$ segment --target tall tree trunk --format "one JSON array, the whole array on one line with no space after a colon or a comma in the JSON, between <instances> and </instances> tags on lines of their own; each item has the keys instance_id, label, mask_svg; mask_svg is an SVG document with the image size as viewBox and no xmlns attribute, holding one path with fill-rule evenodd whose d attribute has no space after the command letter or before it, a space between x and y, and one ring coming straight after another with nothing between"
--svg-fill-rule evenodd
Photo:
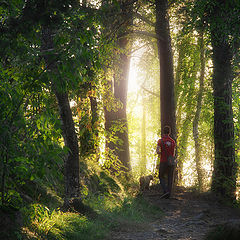
<instances>
[{"instance_id":1,"label":"tall tree trunk","mask_svg":"<svg viewBox=\"0 0 240 240\"><path fill-rule=\"evenodd\" d=\"M182 128L184 129L178 137L179 144L178 145L178 152L179 150L178 157L178 162L176 172L176 182L178 185L182 185L184 184L183 179L183 168L186 156L187 156L187 148L191 131L191 126L190 128L191 122L189 119L191 118L191 115L188 111L186 117L186 118L182 124Z\"/></svg>"},{"instance_id":2,"label":"tall tree trunk","mask_svg":"<svg viewBox=\"0 0 240 240\"><path fill-rule=\"evenodd\" d=\"M168 11L168 0L156 0L156 28L155 28L158 40L157 41L159 58L160 62L160 97L161 119L161 125L162 133L164 125L169 125L172 130L172 137L176 140L176 125L175 110L174 87L173 59L172 52L170 32L169 26Z\"/></svg>"},{"instance_id":3,"label":"tall tree trunk","mask_svg":"<svg viewBox=\"0 0 240 240\"><path fill-rule=\"evenodd\" d=\"M179 98L180 100L179 94L180 96L180 89L178 87L181 83L181 79L182 65L182 61L184 57L184 55L185 43L184 45L183 43L179 45L177 49L178 50L178 54L177 65L175 79L175 98L176 106L179 106L178 105L179 100L178 102ZM178 125L177 118L176 120L176 124ZM176 107L176 111L177 111L177 107Z\"/></svg>"},{"instance_id":4,"label":"tall tree trunk","mask_svg":"<svg viewBox=\"0 0 240 240\"><path fill-rule=\"evenodd\" d=\"M64 163L65 164L64 168L65 184L65 204L72 198L76 198L80 196L79 181L79 149L77 136L75 130L72 114L70 107L68 96L67 92L62 92L55 89L54 91L57 98L59 109L60 114L62 122L62 129L65 146L69 149Z\"/></svg>"},{"instance_id":5,"label":"tall tree trunk","mask_svg":"<svg viewBox=\"0 0 240 240\"><path fill-rule=\"evenodd\" d=\"M96 154L96 157L98 161L100 157L99 152L100 154L99 141L99 122L98 105L97 98L94 96L90 96L91 112L91 122L92 134L93 134L95 139L96 139L94 143L94 149L93 149Z\"/></svg>"},{"instance_id":6,"label":"tall tree trunk","mask_svg":"<svg viewBox=\"0 0 240 240\"><path fill-rule=\"evenodd\" d=\"M220 194L225 197L232 199L235 198L236 185L235 160L234 135L233 115L232 106L232 80L233 76L231 63L232 57L232 52L226 38L216 32L212 32L213 61L214 69L213 74L214 104L214 132L215 154L215 158L212 185L212 190Z\"/></svg>"},{"instance_id":7,"label":"tall tree trunk","mask_svg":"<svg viewBox=\"0 0 240 240\"><path fill-rule=\"evenodd\" d=\"M116 119L121 120L121 121L124 125L126 129L125 131L121 132L117 132L117 134L118 138L122 140L123 145L121 146L119 152L117 149L117 154L120 160L127 169L130 170L130 158L129 151L128 130L127 116L126 112L127 104L128 80L129 74L130 61L130 57L126 54L128 53L121 53L120 58L120 63L119 68L120 72L119 77L114 79L114 87L115 97L121 101L123 105L123 108L118 110L116 113ZM119 42L119 46L122 50L126 51L127 48L129 43L127 38L122 38Z\"/></svg>"},{"instance_id":8,"label":"tall tree trunk","mask_svg":"<svg viewBox=\"0 0 240 240\"><path fill-rule=\"evenodd\" d=\"M108 146L116 155L125 168L126 173L131 169L129 147L128 132L127 113L126 115L127 102L128 82L130 63L130 56L128 55L129 49L129 41L126 35L129 30L129 26L131 25L132 17L132 4L129 4L128 1L122 1L121 5L122 13L122 19L121 19L124 23L118 34L118 46L120 50L119 53L119 61L115 67L114 74L113 86L110 86L116 99L120 100L122 104L122 108L118 109L116 112L110 111L105 110L105 126L107 130L111 129L112 124L117 121L124 125L125 130L121 131L117 131L115 136L119 139L122 144L117 146L111 142Z\"/></svg>"},{"instance_id":9,"label":"tall tree trunk","mask_svg":"<svg viewBox=\"0 0 240 240\"><path fill-rule=\"evenodd\" d=\"M61 83L55 81L52 82L52 89L56 96L58 103L59 110L62 123L62 132L64 140L65 146L69 149L64 163L65 189L65 204L68 204L69 200L73 198L79 197L80 193L79 188L79 153L78 142L71 110L68 97L68 92L64 89L60 89ZM55 60L53 55L49 54L50 51L54 51L53 33L52 29L43 25L42 30L42 51L48 53L44 55L45 62L48 67L48 70L57 75L58 73ZM60 75L57 81L62 81Z\"/></svg>"},{"instance_id":10,"label":"tall tree trunk","mask_svg":"<svg viewBox=\"0 0 240 240\"><path fill-rule=\"evenodd\" d=\"M184 44L180 44L178 48L178 53L177 66L175 80L175 88L176 116L176 127L181 126L182 112L182 110L183 106L181 101L183 92L180 92L180 90L178 86L181 84L182 61L184 56ZM180 155L181 152L184 154L181 154L183 157L185 154L185 146L178 145L178 162L177 167L175 173L175 177L176 185L182 185L183 175L183 162L184 158L180 156ZM180 143L180 137L178 134L178 140ZM183 139L187 139L188 137L183 136ZM179 151L180 148L184 149L183 150L183 151ZM186 134L185 131L181 134ZM182 140L181 143L182 145Z\"/></svg>"},{"instance_id":11,"label":"tall tree trunk","mask_svg":"<svg viewBox=\"0 0 240 240\"><path fill-rule=\"evenodd\" d=\"M233 71L232 67L233 51L232 47L230 44L228 28L230 28L229 23L232 19L230 13L234 14L229 7L230 5L226 4L225 1L218 1L214 6L210 15L209 14L211 39L213 55L213 75L212 80L213 84L214 106L214 133L215 155L214 167L212 181L212 190L221 195L231 200L235 200L236 182L236 170L235 153L234 130L232 104L232 91ZM236 5L234 2L233 4L234 8Z\"/></svg>"},{"instance_id":12,"label":"tall tree trunk","mask_svg":"<svg viewBox=\"0 0 240 240\"><path fill-rule=\"evenodd\" d=\"M199 90L197 98L197 107L193 121L193 136L195 144L195 158L197 174L198 180L199 190L203 192L204 182L204 175L202 166L200 150L199 133L198 128L201 110L202 105L202 101L204 86L204 79L205 67L204 44L203 31L201 31L200 34L199 38L200 56L200 63L201 65L199 83Z\"/></svg>"},{"instance_id":13,"label":"tall tree trunk","mask_svg":"<svg viewBox=\"0 0 240 240\"><path fill-rule=\"evenodd\" d=\"M142 176L146 171L146 162L147 164L146 157L146 109L144 101L144 96L143 98L143 107L142 124L142 128L141 145L141 172L140 172Z\"/></svg>"}]
</instances>

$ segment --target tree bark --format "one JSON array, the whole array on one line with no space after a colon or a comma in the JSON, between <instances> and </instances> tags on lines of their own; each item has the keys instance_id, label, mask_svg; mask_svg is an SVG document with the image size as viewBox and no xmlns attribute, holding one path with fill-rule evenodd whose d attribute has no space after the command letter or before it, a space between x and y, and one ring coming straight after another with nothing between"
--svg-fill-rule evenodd
<instances>
[{"instance_id":1,"label":"tree bark","mask_svg":"<svg viewBox=\"0 0 240 240\"><path fill-rule=\"evenodd\" d=\"M176 108L176 126L180 126L182 117L181 118L183 105L182 104L182 94L183 94L178 87L181 83L182 62L184 56L184 52L185 46L184 44L180 44L178 48L178 53L177 66L175 78L175 91L174 89ZM188 133L186 132L184 130L181 137L178 135L178 141L181 142L182 146L180 144L178 147L178 162L177 167L175 173L175 180L177 185L182 185L183 175L183 163L185 152L186 152L184 143L179 139L185 139L183 140L188 139ZM179 150L180 148L184 149L180 152ZM187 133L187 136L183 136L186 134ZM181 155L179 154L182 153Z\"/></svg>"},{"instance_id":2,"label":"tree bark","mask_svg":"<svg viewBox=\"0 0 240 240\"><path fill-rule=\"evenodd\" d=\"M118 138L121 139L123 144L119 152L117 149L117 154L120 160L127 169L130 170L130 160L129 149L128 132L127 113L126 115L127 103L128 81L129 73L130 61L130 57L126 54L128 53L121 53L120 58L120 63L119 68L120 72L119 77L114 79L114 87L115 97L121 101L123 105L123 108L118 110L116 113L116 119L121 120L121 121L124 125L126 129L125 131L117 133ZM124 50L125 52L128 47L129 43L127 38L122 38L124 39L120 39L119 44L120 49Z\"/></svg>"},{"instance_id":3,"label":"tree bark","mask_svg":"<svg viewBox=\"0 0 240 240\"><path fill-rule=\"evenodd\" d=\"M163 127L166 125L170 126L172 130L171 136L176 140L176 123L175 110L174 87L173 59L170 34L168 14L168 0L156 0L156 27L155 29L157 36L158 53L160 62L160 97L161 119L161 129L163 133Z\"/></svg>"},{"instance_id":4,"label":"tree bark","mask_svg":"<svg viewBox=\"0 0 240 240\"><path fill-rule=\"evenodd\" d=\"M94 96L90 96L91 112L91 121L92 133L95 140L94 143L93 149L96 154L96 157L98 161L100 157L99 152L100 154L99 141L99 120L98 105L97 98Z\"/></svg>"},{"instance_id":5,"label":"tree bark","mask_svg":"<svg viewBox=\"0 0 240 240\"><path fill-rule=\"evenodd\" d=\"M54 81L50 84L52 84L52 89L56 96L58 103L59 111L62 123L62 132L64 140L65 145L68 149L68 152L64 162L65 189L65 204L68 204L68 201L72 198L76 198L80 196L79 185L79 153L78 142L71 110L68 97L68 94L66 90L60 88L61 84L58 82ZM54 50L53 33L52 29L46 26L42 26L42 51L47 52L50 50ZM49 71L53 74L58 74L56 63L53 55L49 54L45 54L44 59ZM62 81L60 75L57 81Z\"/></svg>"},{"instance_id":6,"label":"tree bark","mask_svg":"<svg viewBox=\"0 0 240 240\"><path fill-rule=\"evenodd\" d=\"M67 92L60 92L55 89L55 94L57 98L62 125L62 129L65 146L69 149L64 164L65 164L64 168L65 184L65 200L67 201L72 198L76 198L80 196L79 181L79 150L78 141L73 120L72 113L70 107L68 96Z\"/></svg>"},{"instance_id":7,"label":"tree bark","mask_svg":"<svg viewBox=\"0 0 240 240\"><path fill-rule=\"evenodd\" d=\"M213 52L213 62L214 68L212 82L213 80L214 98L214 133L215 155L214 169L212 183L212 190L221 195L228 198L233 199L235 198L236 185L235 158L234 135L233 115L232 106L232 82L233 76L231 63L232 57L231 49L226 39L222 35L215 32L211 32Z\"/></svg>"},{"instance_id":8,"label":"tree bark","mask_svg":"<svg viewBox=\"0 0 240 240\"><path fill-rule=\"evenodd\" d=\"M141 173L140 171L141 177L146 171L146 165L147 161L146 156L146 109L144 100L144 96L143 98L143 102L142 104L143 108L142 123L142 128L141 145L141 167L140 169Z\"/></svg>"},{"instance_id":9,"label":"tree bark","mask_svg":"<svg viewBox=\"0 0 240 240\"><path fill-rule=\"evenodd\" d=\"M203 192L204 184L204 175L202 165L200 150L199 133L198 128L201 111L204 86L204 78L205 68L204 43L203 33L201 30L199 38L200 56L200 63L201 65L199 83L199 90L197 98L197 106L195 114L193 121L193 136L195 144L195 158L197 174L198 180L199 190Z\"/></svg>"},{"instance_id":10,"label":"tree bark","mask_svg":"<svg viewBox=\"0 0 240 240\"><path fill-rule=\"evenodd\" d=\"M214 167L212 181L212 190L218 194L230 200L235 200L236 196L235 194L236 190L236 170L235 153L234 130L233 118L232 101L232 92L233 70L232 66L233 54L233 45L231 45L230 33L234 36L235 32L229 32L229 28L233 31L231 24L232 20L236 20L235 12L230 7L231 5L226 4L225 1L219 1L215 3L214 7L209 15L210 30L213 56L213 75L212 79L213 85L214 107L214 136L215 154ZM234 8L236 6L234 2L233 4Z\"/></svg>"}]
</instances>

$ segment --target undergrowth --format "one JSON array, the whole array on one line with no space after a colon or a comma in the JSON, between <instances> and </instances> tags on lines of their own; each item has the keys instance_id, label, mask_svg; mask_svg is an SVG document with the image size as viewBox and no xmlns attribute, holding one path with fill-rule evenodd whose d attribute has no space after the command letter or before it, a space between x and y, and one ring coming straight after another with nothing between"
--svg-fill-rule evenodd
<instances>
[{"instance_id":1,"label":"undergrowth","mask_svg":"<svg viewBox=\"0 0 240 240\"><path fill-rule=\"evenodd\" d=\"M93 221L89 219L85 216L78 213L74 213L68 212L64 213L59 210L55 210L51 211L45 207L40 205L32 206L32 209L25 209L25 216L28 216L28 222L23 229L24 239L47 239L51 240L55 239L59 240L72 239L102 239L104 236L104 229L102 224L98 222Z\"/></svg>"},{"instance_id":2,"label":"undergrowth","mask_svg":"<svg viewBox=\"0 0 240 240\"><path fill-rule=\"evenodd\" d=\"M62 212L60 208L64 200L53 190L49 190L34 193L27 198L32 201L24 202L20 208L14 209L10 212L10 208L5 209L0 209L0 232L0 240L62 240L90 240L111 239L111 231L119 231L127 229L140 229L152 220L161 216L161 211L138 195L138 191L136 183L123 186L106 176L102 176L99 180L95 175L94 185L89 185L88 188L93 190L92 192L88 191L86 195L83 195L83 203L88 206L97 214L93 215L86 213L82 214L75 212ZM36 188L34 184L28 184L28 187L34 189L42 189ZM26 193L30 194L32 190L27 189Z\"/></svg>"},{"instance_id":3,"label":"undergrowth","mask_svg":"<svg viewBox=\"0 0 240 240\"><path fill-rule=\"evenodd\" d=\"M23 230L24 235L23 239L29 239L70 240L74 239L85 240L107 239L111 231L120 230L123 228L134 228L138 224L143 223L160 216L161 214L160 210L146 202L142 197L133 197L127 196L122 200L119 198L108 196L99 198L91 199L91 206L99 215L94 219L88 217L77 213L69 213L71 212L64 213L59 210L49 210L46 206L38 204L34 204L26 208L22 209L22 213L25 217L25 226Z\"/></svg>"}]
</instances>

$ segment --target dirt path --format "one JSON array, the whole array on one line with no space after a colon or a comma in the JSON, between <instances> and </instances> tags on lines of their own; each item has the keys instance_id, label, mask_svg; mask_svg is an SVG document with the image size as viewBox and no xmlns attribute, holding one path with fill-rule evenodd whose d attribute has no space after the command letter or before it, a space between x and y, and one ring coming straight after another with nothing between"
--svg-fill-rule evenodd
<instances>
[{"instance_id":1,"label":"dirt path","mask_svg":"<svg viewBox=\"0 0 240 240\"><path fill-rule=\"evenodd\" d=\"M218 202L217 202L215 198L206 194L199 195L187 191L183 188L176 191L172 198L168 199L160 199L158 193L152 191L144 193L144 197L153 204L161 208L164 214L162 218L150 223L147 227L139 227L139 229L129 230L113 233L112 238L114 240L188 240L203 240L207 232L215 227L219 224L240 224L240 212L236 209L230 207L224 206Z\"/></svg>"}]
</instances>

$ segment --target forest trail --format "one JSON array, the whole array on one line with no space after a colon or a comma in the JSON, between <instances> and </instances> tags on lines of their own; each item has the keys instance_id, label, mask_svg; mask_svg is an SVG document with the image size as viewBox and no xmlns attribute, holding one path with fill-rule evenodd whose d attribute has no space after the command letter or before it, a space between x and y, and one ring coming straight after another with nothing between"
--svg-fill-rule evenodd
<instances>
[{"instance_id":1,"label":"forest trail","mask_svg":"<svg viewBox=\"0 0 240 240\"><path fill-rule=\"evenodd\" d=\"M152 191L145 192L143 195L146 200L159 207L163 212L163 217L155 220L143 226L128 227L122 228L117 232L113 232L111 238L113 240L203 240L208 232L220 224L227 224L232 226L240 224L240 211L234 208L223 205L217 201L214 197L207 194L198 194L190 192L183 188L178 188L170 199L160 199L160 194Z\"/></svg>"}]
</instances>

